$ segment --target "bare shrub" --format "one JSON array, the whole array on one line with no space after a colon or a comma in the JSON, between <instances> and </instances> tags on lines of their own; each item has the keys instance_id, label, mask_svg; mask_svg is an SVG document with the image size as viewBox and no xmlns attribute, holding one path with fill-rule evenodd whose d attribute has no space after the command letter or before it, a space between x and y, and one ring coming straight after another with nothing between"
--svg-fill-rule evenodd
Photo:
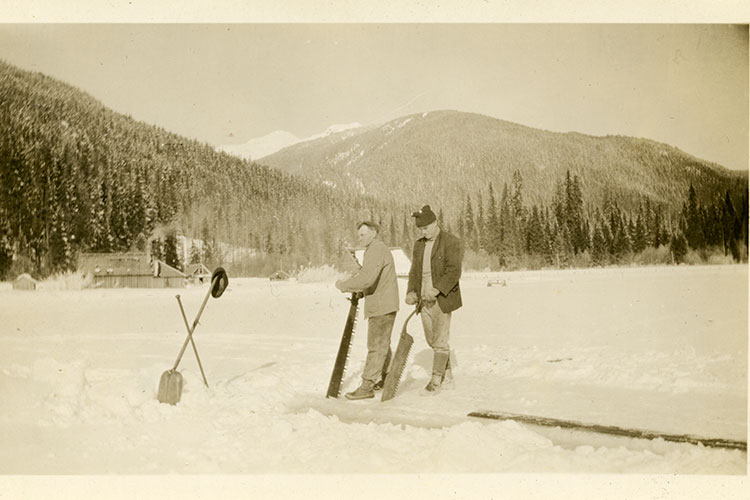
<instances>
[{"instance_id":1,"label":"bare shrub","mask_svg":"<svg viewBox=\"0 0 750 500\"><path fill-rule=\"evenodd\" d=\"M37 290L82 290L93 286L93 279L91 275L79 271L73 272L68 270L67 272L56 274L39 282L37 286Z\"/></svg>"},{"instance_id":2,"label":"bare shrub","mask_svg":"<svg viewBox=\"0 0 750 500\"><path fill-rule=\"evenodd\" d=\"M664 265L672 263L672 258L669 247L665 245L660 245L658 248L648 247L634 256L633 260L634 264L643 266L654 265Z\"/></svg>"},{"instance_id":3,"label":"bare shrub","mask_svg":"<svg viewBox=\"0 0 750 500\"><path fill-rule=\"evenodd\" d=\"M346 277L346 274L329 265L323 265L316 267L306 267L301 269L296 276L297 281L301 283L313 283L330 282L332 283L339 279Z\"/></svg>"}]
</instances>

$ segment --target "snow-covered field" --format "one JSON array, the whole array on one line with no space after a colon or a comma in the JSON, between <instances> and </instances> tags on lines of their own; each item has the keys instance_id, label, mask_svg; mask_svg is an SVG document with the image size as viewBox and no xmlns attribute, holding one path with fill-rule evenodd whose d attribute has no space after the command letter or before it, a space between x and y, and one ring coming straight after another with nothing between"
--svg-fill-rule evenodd
<instances>
[{"instance_id":1,"label":"snow-covered field","mask_svg":"<svg viewBox=\"0 0 750 500\"><path fill-rule=\"evenodd\" d=\"M423 393L432 360L417 317L408 326L416 341L398 396L389 403L324 399L349 304L331 283L272 282L265 279L233 279L222 298L210 299L194 337L210 386L204 387L192 350L187 350L179 369L185 381L181 402L176 407L158 403L155 396L161 373L171 367L187 334L174 295L179 293L191 322L208 287L173 290L127 289L19 292L0 284L0 474L393 473L536 473L747 474L746 452L685 444L614 437L466 417L469 411L486 409L679 434L747 440L748 266L709 266L466 274L461 280L465 306L454 314L452 326L456 387L431 397ZM360 313L342 390L351 390L358 384L365 356L366 325ZM394 328L393 347L410 308L403 304ZM504 280L505 285L486 286L489 280ZM405 281L399 280L403 299Z\"/></svg>"}]
</instances>

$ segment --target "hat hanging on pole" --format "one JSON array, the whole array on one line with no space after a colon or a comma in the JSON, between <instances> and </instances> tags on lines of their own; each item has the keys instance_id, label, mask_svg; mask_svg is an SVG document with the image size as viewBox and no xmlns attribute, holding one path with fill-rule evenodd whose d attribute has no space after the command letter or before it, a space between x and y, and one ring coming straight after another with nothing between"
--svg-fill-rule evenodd
<instances>
[{"instance_id":1,"label":"hat hanging on pole","mask_svg":"<svg viewBox=\"0 0 750 500\"><path fill-rule=\"evenodd\" d=\"M416 227L423 227L435 221L436 217L434 213L431 209L429 205L425 205L418 211L412 213L412 217L415 217Z\"/></svg>"},{"instance_id":2,"label":"hat hanging on pole","mask_svg":"<svg viewBox=\"0 0 750 500\"><path fill-rule=\"evenodd\" d=\"M212 278L211 295L215 298L219 298L224 292L228 285L228 277L226 271L222 267L218 267L213 273Z\"/></svg>"}]
</instances>

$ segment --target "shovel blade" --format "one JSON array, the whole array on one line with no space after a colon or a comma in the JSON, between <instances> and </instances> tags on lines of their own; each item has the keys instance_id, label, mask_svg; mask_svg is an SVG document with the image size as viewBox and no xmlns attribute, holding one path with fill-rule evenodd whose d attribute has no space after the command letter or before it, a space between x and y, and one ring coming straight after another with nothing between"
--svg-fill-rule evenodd
<instances>
[{"instance_id":1,"label":"shovel blade","mask_svg":"<svg viewBox=\"0 0 750 500\"><path fill-rule=\"evenodd\" d=\"M177 404L180 401L183 384L183 379L181 374L175 370L167 370L161 375L157 397L160 403L167 403L173 405Z\"/></svg>"}]
</instances>

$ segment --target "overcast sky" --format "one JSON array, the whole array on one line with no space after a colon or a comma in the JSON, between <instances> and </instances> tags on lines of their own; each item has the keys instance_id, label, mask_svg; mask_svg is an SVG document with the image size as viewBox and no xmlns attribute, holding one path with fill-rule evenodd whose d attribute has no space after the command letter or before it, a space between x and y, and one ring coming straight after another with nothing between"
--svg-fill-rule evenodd
<instances>
[{"instance_id":1,"label":"overcast sky","mask_svg":"<svg viewBox=\"0 0 750 500\"><path fill-rule=\"evenodd\" d=\"M701 158L735 169L748 169L748 33L747 26L667 24L349 24L0 24L0 57L11 64L44 73L81 88L115 111L213 145L235 144L282 129L304 138L339 123L377 123L411 113L442 109L476 112L538 128L559 132L575 131L595 135L621 134L663 141Z\"/></svg>"}]
</instances>

